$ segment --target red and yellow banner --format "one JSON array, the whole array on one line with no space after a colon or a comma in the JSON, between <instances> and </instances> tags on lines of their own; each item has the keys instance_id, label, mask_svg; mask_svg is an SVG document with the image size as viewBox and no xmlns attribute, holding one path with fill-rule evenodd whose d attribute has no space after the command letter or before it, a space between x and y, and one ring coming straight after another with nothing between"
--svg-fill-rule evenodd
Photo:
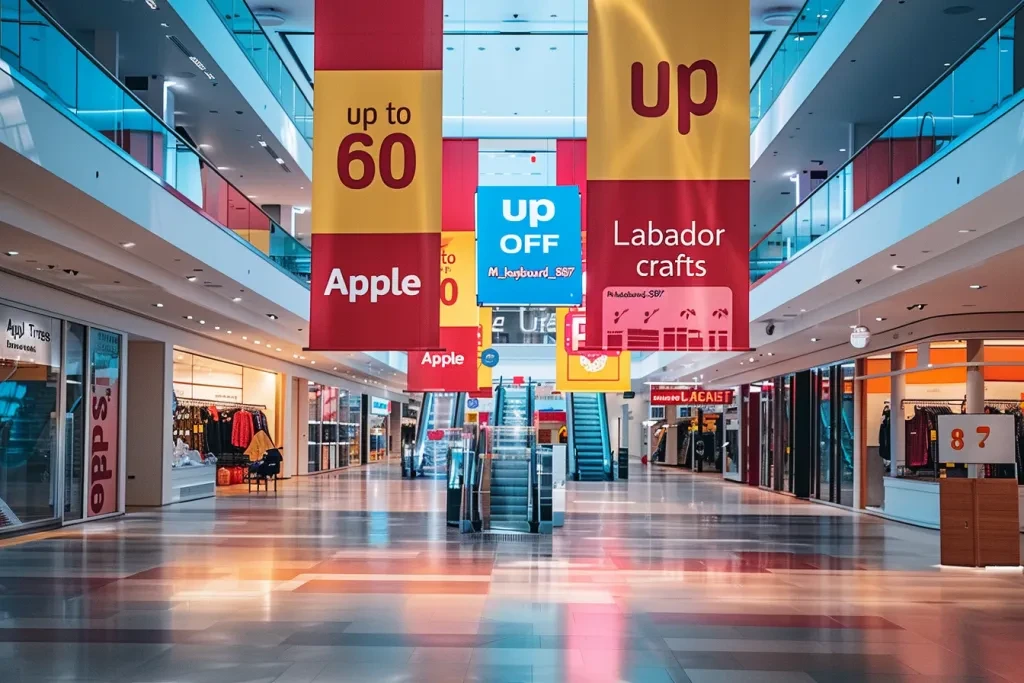
<instances>
[{"instance_id":1,"label":"red and yellow banner","mask_svg":"<svg viewBox=\"0 0 1024 683\"><path fill-rule=\"evenodd\" d=\"M327 350L436 349L439 345L439 308L426 303L438 301L440 286L435 259L441 248L441 78L443 15L442 0L377 0L371 3L316 2L315 31L315 75L317 91L315 117L310 349Z\"/></svg>"},{"instance_id":2,"label":"red and yellow banner","mask_svg":"<svg viewBox=\"0 0 1024 683\"><path fill-rule=\"evenodd\" d=\"M749 345L748 295L749 171L749 2L742 0L590 0L589 28L587 184L587 327L590 347L604 349L707 351L746 349Z\"/></svg>"},{"instance_id":3,"label":"red and yellow banner","mask_svg":"<svg viewBox=\"0 0 1024 683\"><path fill-rule=\"evenodd\" d=\"M581 309L556 308L556 390L560 392L621 392L631 390L631 354L627 351L588 351L585 330L585 314Z\"/></svg>"}]
</instances>

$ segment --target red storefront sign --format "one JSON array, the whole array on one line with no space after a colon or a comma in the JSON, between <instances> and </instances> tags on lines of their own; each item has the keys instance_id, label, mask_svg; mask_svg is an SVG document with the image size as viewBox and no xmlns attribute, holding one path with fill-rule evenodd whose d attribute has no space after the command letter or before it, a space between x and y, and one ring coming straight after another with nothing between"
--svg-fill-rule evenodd
<instances>
[{"instance_id":1,"label":"red storefront sign","mask_svg":"<svg viewBox=\"0 0 1024 683\"><path fill-rule=\"evenodd\" d=\"M478 390L477 343L477 327L460 328L446 327L440 329L441 343L440 348L434 350L409 352L408 367L408 391L413 392L439 391L444 392L470 392Z\"/></svg>"},{"instance_id":2,"label":"red storefront sign","mask_svg":"<svg viewBox=\"0 0 1024 683\"><path fill-rule=\"evenodd\" d=\"M92 517L117 511L118 507L117 486L118 488L119 419L119 379L111 377L94 377L91 389L90 416L91 420L88 504L87 516Z\"/></svg>"},{"instance_id":3,"label":"red storefront sign","mask_svg":"<svg viewBox=\"0 0 1024 683\"><path fill-rule=\"evenodd\" d=\"M652 405L731 405L734 401L734 390L708 390L696 388L676 388L652 387L650 401Z\"/></svg>"}]
</instances>

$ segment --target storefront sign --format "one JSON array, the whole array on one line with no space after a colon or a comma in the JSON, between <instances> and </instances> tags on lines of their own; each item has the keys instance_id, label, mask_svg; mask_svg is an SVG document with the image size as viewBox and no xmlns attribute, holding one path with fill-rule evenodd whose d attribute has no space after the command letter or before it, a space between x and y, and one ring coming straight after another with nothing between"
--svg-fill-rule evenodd
<instances>
[{"instance_id":1,"label":"storefront sign","mask_svg":"<svg viewBox=\"0 0 1024 683\"><path fill-rule=\"evenodd\" d=\"M985 414L938 415L938 457L940 463L975 464L1014 464L1016 455L1015 424L1013 415Z\"/></svg>"},{"instance_id":2,"label":"storefront sign","mask_svg":"<svg viewBox=\"0 0 1024 683\"><path fill-rule=\"evenodd\" d=\"M479 187L477 195L478 240L477 245L479 301L487 305L510 304L533 305L578 305L582 303L582 265L580 188L573 186L551 187Z\"/></svg>"},{"instance_id":3,"label":"storefront sign","mask_svg":"<svg viewBox=\"0 0 1024 683\"><path fill-rule=\"evenodd\" d=\"M439 346L439 282L436 260L441 248L441 80L443 13L441 0L424 0L415 11L396 11L392 3L318 2L315 15L315 70L317 101L314 118L317 140L314 150L313 222L310 348L320 350L425 349Z\"/></svg>"},{"instance_id":4,"label":"storefront sign","mask_svg":"<svg viewBox=\"0 0 1024 683\"><path fill-rule=\"evenodd\" d=\"M474 327L441 328L441 343L436 350L410 352L408 371L408 392L440 391L447 392L466 392L478 390L478 329Z\"/></svg>"},{"instance_id":5,"label":"storefront sign","mask_svg":"<svg viewBox=\"0 0 1024 683\"><path fill-rule=\"evenodd\" d=\"M390 401L376 397L371 396L370 413L374 415L390 415Z\"/></svg>"},{"instance_id":6,"label":"storefront sign","mask_svg":"<svg viewBox=\"0 0 1024 683\"><path fill-rule=\"evenodd\" d=\"M6 306L0 305L0 322L3 326L2 333L3 345L0 349L0 359L18 362L22 364L30 363L48 366L59 366L59 360L52 355L59 347L59 336L56 331L59 322L45 316Z\"/></svg>"},{"instance_id":7,"label":"storefront sign","mask_svg":"<svg viewBox=\"0 0 1024 683\"><path fill-rule=\"evenodd\" d=\"M749 2L691 0L590 0L588 110L587 328L592 349L722 351L748 348L749 122Z\"/></svg>"},{"instance_id":8,"label":"storefront sign","mask_svg":"<svg viewBox=\"0 0 1024 683\"><path fill-rule=\"evenodd\" d=\"M90 346L92 381L90 391L89 418L89 452L87 506L89 518L118 511L119 414L120 354L120 335L95 329L91 331Z\"/></svg>"},{"instance_id":9,"label":"storefront sign","mask_svg":"<svg viewBox=\"0 0 1024 683\"><path fill-rule=\"evenodd\" d=\"M555 309L550 307L531 308L523 307L497 307L493 308L492 342L500 344L554 344L556 340L556 316Z\"/></svg>"},{"instance_id":10,"label":"storefront sign","mask_svg":"<svg viewBox=\"0 0 1024 683\"><path fill-rule=\"evenodd\" d=\"M734 401L734 390L709 390L693 388L652 387L650 401L651 405L662 405L666 406L677 405L731 405Z\"/></svg>"},{"instance_id":11,"label":"storefront sign","mask_svg":"<svg viewBox=\"0 0 1024 683\"><path fill-rule=\"evenodd\" d=\"M629 390L631 386L630 352L587 352L584 322L585 312L564 308L556 309L558 321L557 330L558 342L556 346L556 390L560 392L574 391L587 392L621 392Z\"/></svg>"}]
</instances>

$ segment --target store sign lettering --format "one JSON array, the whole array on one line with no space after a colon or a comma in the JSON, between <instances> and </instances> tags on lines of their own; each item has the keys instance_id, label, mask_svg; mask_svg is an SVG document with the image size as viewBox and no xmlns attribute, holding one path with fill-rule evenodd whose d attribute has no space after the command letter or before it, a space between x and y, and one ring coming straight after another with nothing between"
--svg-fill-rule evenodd
<instances>
[{"instance_id":1,"label":"store sign lettering","mask_svg":"<svg viewBox=\"0 0 1024 683\"><path fill-rule=\"evenodd\" d=\"M8 317L6 328L6 335L5 346L7 350L24 353L44 355L45 348L41 348L38 344L49 344L51 340L51 332L29 321L23 320L16 321L13 317Z\"/></svg>"},{"instance_id":2,"label":"store sign lettering","mask_svg":"<svg viewBox=\"0 0 1024 683\"><path fill-rule=\"evenodd\" d=\"M734 390L715 390L693 389L661 388L651 388L651 397L650 401L652 405L731 405L734 401Z\"/></svg>"},{"instance_id":3,"label":"store sign lettering","mask_svg":"<svg viewBox=\"0 0 1024 683\"><path fill-rule=\"evenodd\" d=\"M699 59L690 66L680 64L677 68L678 94L678 133L685 136L690 133L692 117L708 116L714 109L718 101L718 70L714 63L707 59ZM644 91L644 65L640 62L634 62L631 71L631 105L635 113L643 117L654 118L664 116L668 111L670 104L671 73L669 61L660 61L657 68L657 99L653 106L646 105ZM698 72L702 74L705 85L705 93L700 102L693 99L693 77Z\"/></svg>"},{"instance_id":4,"label":"store sign lettering","mask_svg":"<svg viewBox=\"0 0 1024 683\"><path fill-rule=\"evenodd\" d=\"M108 459L111 450L106 429L109 425L108 418L110 396L109 390L96 396L97 387L93 387L92 414L93 424L91 440L90 475L90 487L89 494L90 514L95 515L102 514L106 506L107 482L113 479L114 473L108 465Z\"/></svg>"}]
</instances>

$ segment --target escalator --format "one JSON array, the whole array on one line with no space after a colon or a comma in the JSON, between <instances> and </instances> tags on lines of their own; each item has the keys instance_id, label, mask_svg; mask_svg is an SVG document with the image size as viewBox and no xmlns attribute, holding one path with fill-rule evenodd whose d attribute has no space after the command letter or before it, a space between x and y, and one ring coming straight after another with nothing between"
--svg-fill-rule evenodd
<instances>
[{"instance_id":1,"label":"escalator","mask_svg":"<svg viewBox=\"0 0 1024 683\"><path fill-rule=\"evenodd\" d=\"M571 422L569 448L575 455L575 478L580 481L612 481L612 475L610 447L608 440L608 422L603 393L573 393L569 401L570 414L568 418Z\"/></svg>"},{"instance_id":2,"label":"escalator","mask_svg":"<svg viewBox=\"0 0 1024 683\"><path fill-rule=\"evenodd\" d=\"M464 422L466 393L459 393L426 392L424 396L419 416L413 460L411 469L415 476L437 479L444 479L447 475L448 451L449 441L445 433L449 430L463 427Z\"/></svg>"},{"instance_id":3,"label":"escalator","mask_svg":"<svg viewBox=\"0 0 1024 683\"><path fill-rule=\"evenodd\" d=\"M490 524L492 529L530 531L533 501L530 494L531 486L531 465L533 461L532 435L531 430L533 410L533 385L517 385L513 386L499 386L496 393L495 427L491 441Z\"/></svg>"}]
</instances>

